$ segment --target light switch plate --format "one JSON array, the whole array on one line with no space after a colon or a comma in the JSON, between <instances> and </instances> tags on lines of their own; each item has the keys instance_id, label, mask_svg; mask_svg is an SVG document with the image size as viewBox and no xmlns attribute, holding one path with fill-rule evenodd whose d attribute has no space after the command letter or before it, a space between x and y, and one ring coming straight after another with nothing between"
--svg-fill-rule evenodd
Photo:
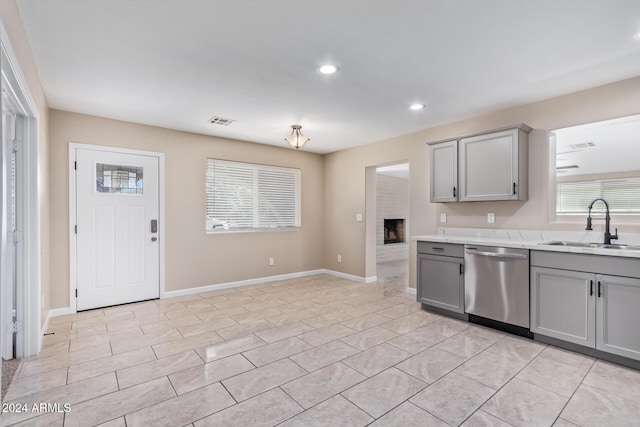
<instances>
[{"instance_id":1,"label":"light switch plate","mask_svg":"<svg viewBox=\"0 0 640 427\"><path fill-rule=\"evenodd\" d=\"M447 214L445 213L441 213L440 216L440 222L442 223L446 223L447 221Z\"/></svg>"},{"instance_id":2,"label":"light switch plate","mask_svg":"<svg viewBox=\"0 0 640 427\"><path fill-rule=\"evenodd\" d=\"M356 221L358 222L362 222L363 220L363 215L361 213L357 213L359 214L356 214Z\"/></svg>"},{"instance_id":3,"label":"light switch plate","mask_svg":"<svg viewBox=\"0 0 640 427\"><path fill-rule=\"evenodd\" d=\"M487 222L490 223L495 223L495 213L488 213L487 216Z\"/></svg>"}]
</instances>

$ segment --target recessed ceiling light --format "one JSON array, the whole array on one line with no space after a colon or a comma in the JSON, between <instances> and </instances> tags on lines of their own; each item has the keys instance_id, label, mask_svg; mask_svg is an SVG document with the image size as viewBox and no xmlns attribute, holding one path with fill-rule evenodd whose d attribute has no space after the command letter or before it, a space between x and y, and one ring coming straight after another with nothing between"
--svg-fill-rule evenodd
<instances>
[{"instance_id":1,"label":"recessed ceiling light","mask_svg":"<svg viewBox=\"0 0 640 427\"><path fill-rule=\"evenodd\" d=\"M633 38L637 40L640 40L640 32L639 32L635 34L634 34Z\"/></svg>"},{"instance_id":2,"label":"recessed ceiling light","mask_svg":"<svg viewBox=\"0 0 640 427\"><path fill-rule=\"evenodd\" d=\"M318 71L323 74L331 74L335 73L338 69L338 67L334 65L328 64L324 65L322 65L322 66L318 68Z\"/></svg>"},{"instance_id":3,"label":"recessed ceiling light","mask_svg":"<svg viewBox=\"0 0 640 427\"><path fill-rule=\"evenodd\" d=\"M424 108L426 106L423 104L413 104L408 107L412 110L420 110Z\"/></svg>"}]
</instances>

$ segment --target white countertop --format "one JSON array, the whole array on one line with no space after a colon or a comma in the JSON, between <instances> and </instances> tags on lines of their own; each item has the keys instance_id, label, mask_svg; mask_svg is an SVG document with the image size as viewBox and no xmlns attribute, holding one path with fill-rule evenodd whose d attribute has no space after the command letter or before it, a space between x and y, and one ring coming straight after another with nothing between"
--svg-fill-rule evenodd
<instances>
[{"instance_id":1,"label":"white countertop","mask_svg":"<svg viewBox=\"0 0 640 427\"><path fill-rule=\"evenodd\" d=\"M495 246L559 252L635 258L640 258L640 250L597 248L569 246L546 245L541 243L552 241L585 242L602 242L603 238L602 233L568 232L525 230L468 229L458 228L440 228L436 235L412 236L413 240L422 241L461 244L473 244L489 246ZM638 236L630 236L623 242L614 241L618 244L638 245L635 241Z\"/></svg>"}]
</instances>

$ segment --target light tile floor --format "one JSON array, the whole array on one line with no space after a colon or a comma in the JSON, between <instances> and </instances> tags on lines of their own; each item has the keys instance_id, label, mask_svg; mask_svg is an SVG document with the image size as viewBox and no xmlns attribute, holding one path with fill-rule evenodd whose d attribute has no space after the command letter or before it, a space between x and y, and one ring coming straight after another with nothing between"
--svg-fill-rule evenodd
<instances>
[{"instance_id":1,"label":"light tile floor","mask_svg":"<svg viewBox=\"0 0 640 427\"><path fill-rule=\"evenodd\" d=\"M414 296L406 294L406 274L388 274L373 284L363 284L327 275L314 276L102 309L51 319L41 355L22 360L17 378L8 390L6 408L28 408L24 411L2 413L1 425L60 426L187 426L449 426L640 426L640 372L500 332L422 311ZM51 412L57 405L70 404L70 412ZM49 403L34 411L33 404Z\"/></svg>"}]
</instances>

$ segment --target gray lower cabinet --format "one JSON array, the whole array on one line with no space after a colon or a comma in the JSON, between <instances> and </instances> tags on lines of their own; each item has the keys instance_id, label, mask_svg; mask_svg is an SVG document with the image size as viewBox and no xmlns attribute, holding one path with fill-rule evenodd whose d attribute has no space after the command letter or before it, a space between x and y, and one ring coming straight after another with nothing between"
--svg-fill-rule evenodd
<instances>
[{"instance_id":1,"label":"gray lower cabinet","mask_svg":"<svg viewBox=\"0 0 640 427\"><path fill-rule=\"evenodd\" d=\"M464 313L464 283L463 268L464 260L463 256L464 250L463 245L441 244L418 242L418 270L417 274L418 278L417 296L419 302L434 307L458 313Z\"/></svg>"},{"instance_id":2,"label":"gray lower cabinet","mask_svg":"<svg viewBox=\"0 0 640 427\"><path fill-rule=\"evenodd\" d=\"M596 348L607 352L634 359L640 360L640 333L638 329L640 322L640 279L601 275L597 275L596 279L601 297L597 298L596 317L597 321L596 336Z\"/></svg>"},{"instance_id":3,"label":"gray lower cabinet","mask_svg":"<svg viewBox=\"0 0 640 427\"><path fill-rule=\"evenodd\" d=\"M606 257L556 254L553 264L577 267L582 265L587 272L535 266L531 266L531 331L535 333L607 352L640 361L640 336L637 327L640 323L640 278L593 273L600 267L608 273L616 270L615 263L628 275L633 269L640 276L640 260L625 260L610 258L613 267L606 261ZM539 258L532 254L532 263L540 264Z\"/></svg>"},{"instance_id":4,"label":"gray lower cabinet","mask_svg":"<svg viewBox=\"0 0 640 427\"><path fill-rule=\"evenodd\" d=\"M535 333L590 347L595 347L595 298L590 294L592 285L595 279L593 274L589 273L571 271L537 267L532 267L530 282L530 311L531 315L530 330Z\"/></svg>"}]
</instances>

